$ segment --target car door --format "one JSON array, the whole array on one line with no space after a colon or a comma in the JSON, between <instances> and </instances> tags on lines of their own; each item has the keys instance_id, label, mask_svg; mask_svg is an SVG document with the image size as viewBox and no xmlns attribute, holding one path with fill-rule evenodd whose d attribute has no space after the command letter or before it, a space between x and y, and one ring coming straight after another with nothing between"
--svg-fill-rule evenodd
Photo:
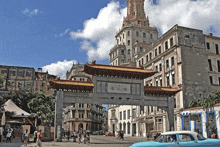
<instances>
[{"instance_id":1,"label":"car door","mask_svg":"<svg viewBox=\"0 0 220 147\"><path fill-rule=\"evenodd\" d=\"M199 146L199 145L196 139L190 134L179 134L178 137L179 141L178 142L180 147L194 147Z\"/></svg>"},{"instance_id":2,"label":"car door","mask_svg":"<svg viewBox=\"0 0 220 147\"><path fill-rule=\"evenodd\" d=\"M175 138L176 139L176 134L171 134L173 135L165 135L163 142L161 145L163 147L179 147L177 140L174 140L172 139Z\"/></svg>"}]
</instances>

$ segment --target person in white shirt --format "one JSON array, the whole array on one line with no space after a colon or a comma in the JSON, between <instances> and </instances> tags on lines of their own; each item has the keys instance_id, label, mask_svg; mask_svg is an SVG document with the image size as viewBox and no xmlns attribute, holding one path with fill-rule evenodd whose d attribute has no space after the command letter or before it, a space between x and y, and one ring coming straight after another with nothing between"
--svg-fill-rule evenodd
<instances>
[{"instance_id":1,"label":"person in white shirt","mask_svg":"<svg viewBox=\"0 0 220 147\"><path fill-rule=\"evenodd\" d=\"M23 133L24 139L24 145L27 146L28 139L29 135L28 129L25 129L27 130Z\"/></svg>"},{"instance_id":2,"label":"person in white shirt","mask_svg":"<svg viewBox=\"0 0 220 147\"><path fill-rule=\"evenodd\" d=\"M6 138L7 136L6 142L9 141L11 142L11 131L8 131L7 135Z\"/></svg>"}]
</instances>

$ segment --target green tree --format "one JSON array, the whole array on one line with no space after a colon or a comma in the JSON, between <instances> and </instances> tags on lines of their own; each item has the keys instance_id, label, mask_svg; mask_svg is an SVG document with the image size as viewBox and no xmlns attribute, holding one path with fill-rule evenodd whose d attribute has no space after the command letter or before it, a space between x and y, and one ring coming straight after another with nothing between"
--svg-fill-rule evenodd
<instances>
[{"instance_id":1,"label":"green tree","mask_svg":"<svg viewBox=\"0 0 220 147\"><path fill-rule=\"evenodd\" d=\"M3 87L4 78L2 74L0 74L0 88Z\"/></svg>"},{"instance_id":2,"label":"green tree","mask_svg":"<svg viewBox=\"0 0 220 147\"><path fill-rule=\"evenodd\" d=\"M30 110L31 115L36 117L41 120L41 125L45 125L52 126L54 125L55 107L55 97L53 96L47 96L44 94L39 94L37 97L32 99L28 104L28 106Z\"/></svg>"}]
</instances>

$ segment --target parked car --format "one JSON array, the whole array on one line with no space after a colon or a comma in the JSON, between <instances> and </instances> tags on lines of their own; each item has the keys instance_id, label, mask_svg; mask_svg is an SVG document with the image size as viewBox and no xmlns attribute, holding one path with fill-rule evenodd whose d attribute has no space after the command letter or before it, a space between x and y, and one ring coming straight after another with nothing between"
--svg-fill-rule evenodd
<instances>
[{"instance_id":1,"label":"parked car","mask_svg":"<svg viewBox=\"0 0 220 147\"><path fill-rule=\"evenodd\" d=\"M177 147L181 146L194 147L196 146L201 147L199 146L206 147L211 147L209 146L215 147L219 147L220 145L220 140L218 139L211 139L209 138L207 139L200 134L190 131L174 131L170 132L162 133L161 136L158 137L156 141L152 142L143 142L135 143L131 146L129 147L145 147L149 146L154 147L161 147L170 146Z\"/></svg>"},{"instance_id":2,"label":"parked car","mask_svg":"<svg viewBox=\"0 0 220 147\"><path fill-rule=\"evenodd\" d=\"M71 131L70 134L71 137L73 137L73 131ZM75 132L76 138L78 133L77 132L76 133Z\"/></svg>"}]
</instances>

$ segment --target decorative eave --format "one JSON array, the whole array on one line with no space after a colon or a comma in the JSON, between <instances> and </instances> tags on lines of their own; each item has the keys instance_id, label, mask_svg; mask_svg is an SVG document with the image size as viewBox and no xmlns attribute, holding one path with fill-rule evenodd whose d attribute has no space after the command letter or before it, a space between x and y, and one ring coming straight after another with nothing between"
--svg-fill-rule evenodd
<instances>
[{"instance_id":1,"label":"decorative eave","mask_svg":"<svg viewBox=\"0 0 220 147\"><path fill-rule=\"evenodd\" d=\"M177 93L182 90L182 89L167 87L163 87L149 86L145 86L145 95L149 95L162 96L173 96Z\"/></svg>"},{"instance_id":2,"label":"decorative eave","mask_svg":"<svg viewBox=\"0 0 220 147\"><path fill-rule=\"evenodd\" d=\"M118 77L132 79L144 79L149 77L158 72L154 70L144 69L142 65L140 68L131 67L117 66L106 65L98 64L96 64L94 60L92 63L93 64L88 64L88 63L84 65L84 72L88 74L90 74L94 76L99 76L114 77Z\"/></svg>"},{"instance_id":3,"label":"decorative eave","mask_svg":"<svg viewBox=\"0 0 220 147\"><path fill-rule=\"evenodd\" d=\"M94 87L93 83L92 83L89 81L78 81L68 80L64 80L56 79L58 80L53 80L49 81L51 86L53 86L51 87L58 90L60 89L65 90L69 90L77 92L92 92Z\"/></svg>"}]
</instances>

